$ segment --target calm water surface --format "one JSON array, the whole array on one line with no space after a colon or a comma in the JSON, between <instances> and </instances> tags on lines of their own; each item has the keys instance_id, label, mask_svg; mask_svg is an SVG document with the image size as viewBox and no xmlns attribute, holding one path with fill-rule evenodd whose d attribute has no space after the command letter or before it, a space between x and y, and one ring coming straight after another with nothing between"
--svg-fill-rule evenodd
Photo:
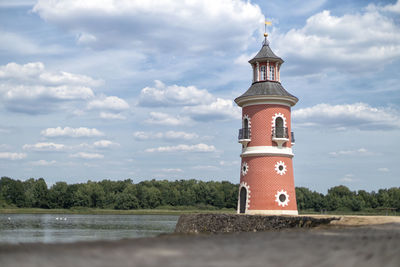
<instances>
[{"instance_id":1,"label":"calm water surface","mask_svg":"<svg viewBox=\"0 0 400 267\"><path fill-rule=\"evenodd\" d=\"M162 233L168 233L173 232L179 216L169 215L85 215L63 214L0 214L0 243L42 242L47 243L68 242L102 240L116 240L126 238L149 237L158 235Z\"/></svg>"}]
</instances>

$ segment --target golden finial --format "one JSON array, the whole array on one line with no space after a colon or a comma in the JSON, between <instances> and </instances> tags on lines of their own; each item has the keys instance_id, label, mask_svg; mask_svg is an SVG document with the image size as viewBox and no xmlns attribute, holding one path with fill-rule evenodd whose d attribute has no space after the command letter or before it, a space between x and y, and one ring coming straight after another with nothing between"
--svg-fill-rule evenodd
<instances>
[{"instance_id":1,"label":"golden finial","mask_svg":"<svg viewBox=\"0 0 400 267\"><path fill-rule=\"evenodd\" d=\"M266 31L267 25L270 26L272 25L272 22L270 21L265 20L265 29L264 36L265 38L264 42L267 46L268 42L267 44L267 39L268 35Z\"/></svg>"}]
</instances>

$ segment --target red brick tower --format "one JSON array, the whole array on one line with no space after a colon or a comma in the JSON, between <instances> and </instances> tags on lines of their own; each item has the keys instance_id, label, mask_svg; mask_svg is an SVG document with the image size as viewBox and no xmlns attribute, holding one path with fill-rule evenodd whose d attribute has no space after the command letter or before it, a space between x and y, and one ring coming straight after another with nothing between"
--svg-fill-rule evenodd
<instances>
[{"instance_id":1,"label":"red brick tower","mask_svg":"<svg viewBox=\"0 0 400 267\"><path fill-rule=\"evenodd\" d=\"M239 131L239 141L242 145L240 180L238 206L238 213L255 214L298 215L296 200L292 159L294 155L291 148L294 143L294 136L291 130L291 107L297 103L298 99L286 91L280 83L280 66L284 61L272 52L265 33L265 40L261 49L255 57L249 61L253 69L253 82L249 89L242 95L234 100L242 109L242 127Z\"/></svg>"}]
</instances>

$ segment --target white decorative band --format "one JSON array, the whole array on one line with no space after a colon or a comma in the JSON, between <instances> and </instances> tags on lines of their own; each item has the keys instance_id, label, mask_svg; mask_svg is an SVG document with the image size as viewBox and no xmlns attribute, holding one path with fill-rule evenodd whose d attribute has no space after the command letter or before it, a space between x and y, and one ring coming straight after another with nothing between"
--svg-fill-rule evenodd
<instances>
[{"instance_id":1,"label":"white decorative band","mask_svg":"<svg viewBox=\"0 0 400 267\"><path fill-rule=\"evenodd\" d=\"M260 104L278 104L288 106L294 106L297 102L298 101L296 98L292 97L278 96L273 96L266 95L262 96L250 96L244 97L238 100L237 104L242 107Z\"/></svg>"},{"instance_id":2,"label":"white decorative band","mask_svg":"<svg viewBox=\"0 0 400 267\"><path fill-rule=\"evenodd\" d=\"M246 214L257 215L298 215L298 211L296 210L248 210L247 209Z\"/></svg>"},{"instance_id":3,"label":"white decorative band","mask_svg":"<svg viewBox=\"0 0 400 267\"><path fill-rule=\"evenodd\" d=\"M244 107L256 105L262 105L266 104L277 105L281 105L289 107L293 106L285 102L275 101L268 101L264 100L262 101L258 101L248 102L242 105L242 109Z\"/></svg>"},{"instance_id":4,"label":"white decorative band","mask_svg":"<svg viewBox=\"0 0 400 267\"><path fill-rule=\"evenodd\" d=\"M242 152L241 157L256 156L262 155L281 156L292 158L294 155L291 148L286 147L282 147L280 148L276 146L252 146L244 148L243 148Z\"/></svg>"}]
</instances>

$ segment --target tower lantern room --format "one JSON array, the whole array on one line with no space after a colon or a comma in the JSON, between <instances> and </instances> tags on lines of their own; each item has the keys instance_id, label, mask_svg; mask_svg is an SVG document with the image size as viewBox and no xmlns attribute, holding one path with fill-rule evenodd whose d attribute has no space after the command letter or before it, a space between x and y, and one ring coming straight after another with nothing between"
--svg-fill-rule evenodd
<instances>
[{"instance_id":1,"label":"tower lantern room","mask_svg":"<svg viewBox=\"0 0 400 267\"><path fill-rule=\"evenodd\" d=\"M260 50L255 57L249 60L253 70L252 84L246 92L234 100L242 109L242 126L239 130L239 141L242 145L240 179L238 206L238 213L257 214L298 215L296 202L294 180L292 159L294 155L292 149L294 142L294 135L291 129L291 107L297 103L298 99L283 88L280 81L280 68L284 61L271 50L265 33L265 39Z\"/></svg>"}]
</instances>

